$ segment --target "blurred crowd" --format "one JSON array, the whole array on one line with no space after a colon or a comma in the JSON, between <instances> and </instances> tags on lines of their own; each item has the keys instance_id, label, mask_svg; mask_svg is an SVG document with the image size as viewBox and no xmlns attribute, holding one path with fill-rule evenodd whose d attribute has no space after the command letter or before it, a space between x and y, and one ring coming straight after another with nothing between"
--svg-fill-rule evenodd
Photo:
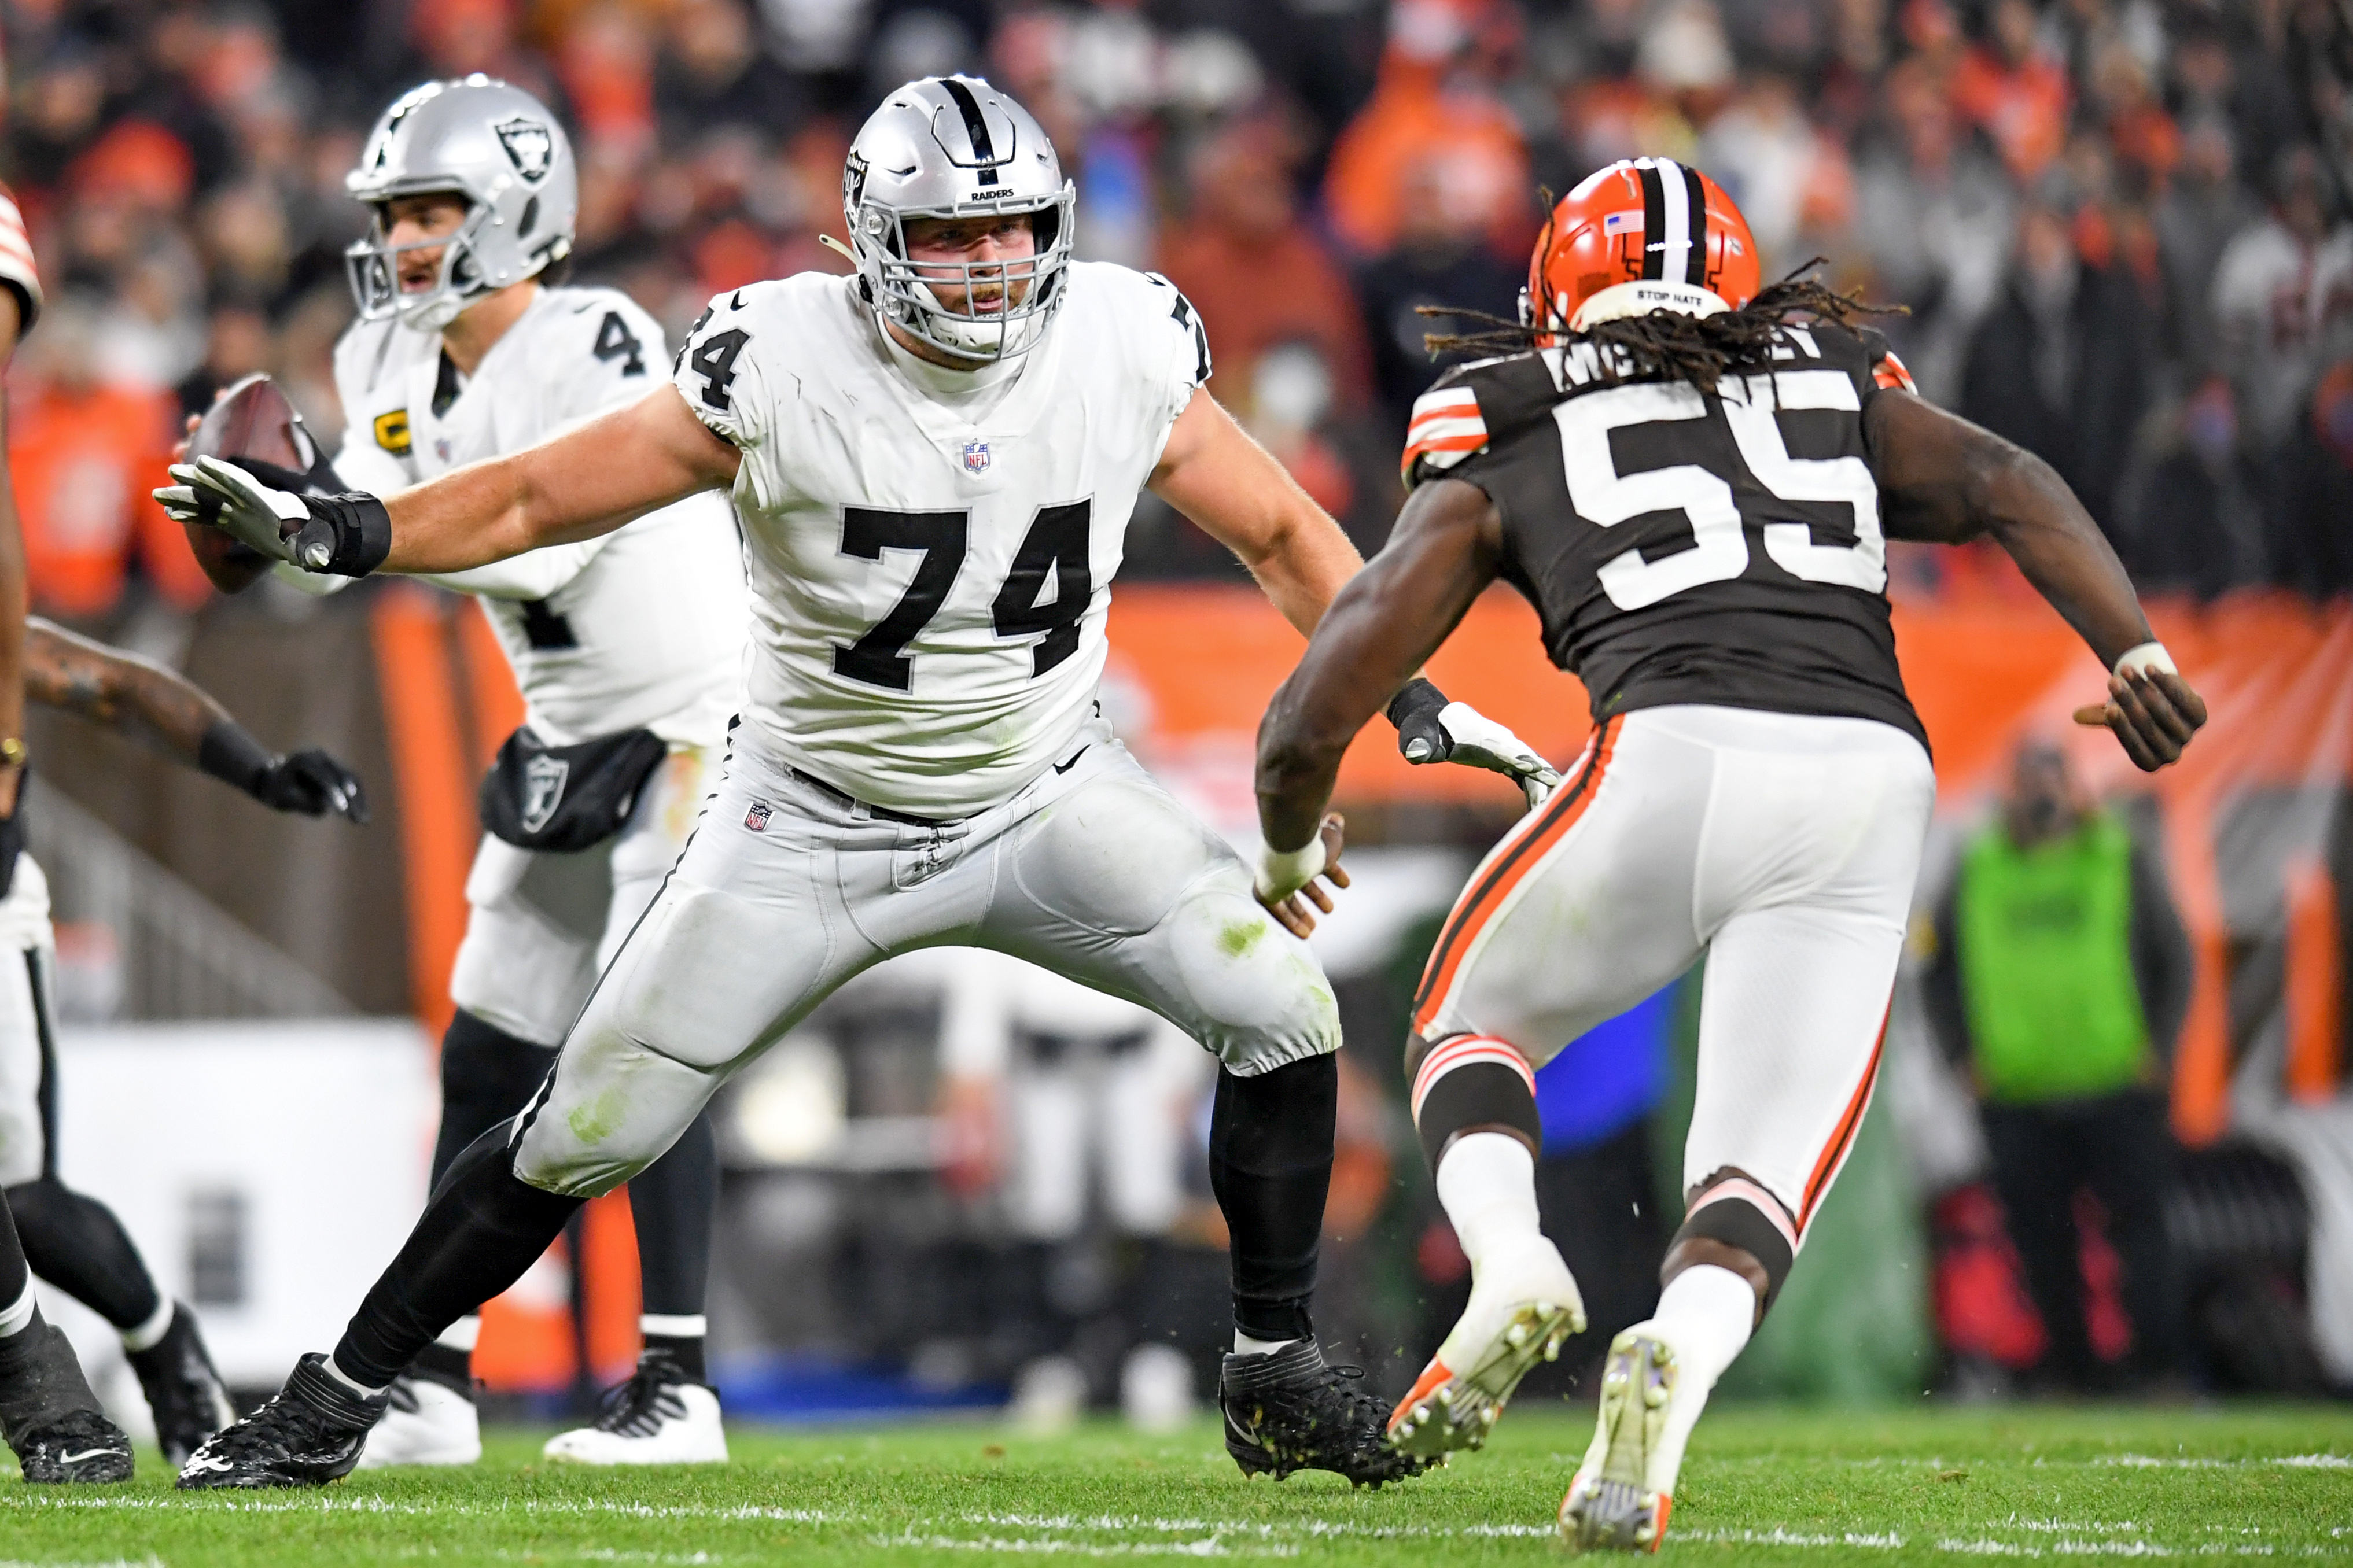
<instances>
[{"instance_id":1,"label":"blurred crowd","mask_svg":"<svg viewBox=\"0 0 2353 1568\"><path fill-rule=\"evenodd\" d=\"M54 303L10 374L11 437L37 602L51 614L102 618L131 598L193 608L207 589L145 495L180 416L248 371L274 373L324 437L340 430L328 356L350 310L341 254L365 221L342 184L381 107L417 79L487 71L556 104L573 131L583 173L577 277L626 288L677 334L714 290L838 262L817 241L835 223L847 137L884 91L913 75L979 70L1039 113L1081 188L1081 253L1165 271L1201 309L1217 361L1216 391L1367 549L1380 542L1401 498L1393 468L1409 404L1435 373L1420 344L1434 304L1511 316L1541 200L1620 155L1668 153L1707 169L1746 209L1772 274L1824 256L1833 282L1910 310L1883 321L1926 395L2032 447L2068 477L2145 585L2209 595L2263 583L2327 595L2353 583L2353 21L2334 0L5 0L8 182L25 208ZM1132 571L1180 578L1235 571L1221 551L1164 510L1145 510L1131 537ZM1899 596L2019 592L1991 556L1898 551Z\"/></svg>"}]
</instances>

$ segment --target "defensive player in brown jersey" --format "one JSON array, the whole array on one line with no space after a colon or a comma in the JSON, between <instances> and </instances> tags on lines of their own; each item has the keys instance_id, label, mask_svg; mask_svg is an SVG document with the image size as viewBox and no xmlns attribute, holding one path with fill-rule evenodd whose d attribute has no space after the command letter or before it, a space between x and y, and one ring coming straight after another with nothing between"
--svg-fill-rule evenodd
<instances>
[{"instance_id":1,"label":"defensive player in brown jersey","mask_svg":"<svg viewBox=\"0 0 2353 1568\"><path fill-rule=\"evenodd\" d=\"M1762 288L1747 225L1713 181L1672 161L1641 159L1599 172L1558 204L1533 258L1525 330L1487 336L1501 356L1453 371L1418 405L1405 461L1412 494L1386 549L1340 593L1264 720L1258 759L1266 901L1309 919L1295 892L1322 868L1320 826L1341 754L1360 725L1396 699L1488 584L1504 578L1536 605L1548 655L1588 686L1596 730L1560 788L1481 864L1440 935L1417 998L1407 1059L1416 1125L1474 1273L1469 1307L1391 1420L1391 1441L1421 1457L1480 1444L1523 1373L1584 1321L1574 1280L1538 1226L1532 1163L1541 1142L1532 1074L1560 1046L1708 957L1683 1222L1664 1261L1659 1309L1610 1346L1596 1436L1561 1504L1561 1530L1578 1544L1655 1549L1664 1532L1682 1453L1709 1391L1773 1302L1867 1106L1935 784L1924 731L1905 693L1885 600L1884 540L1996 539L2111 672L2107 702L2077 717L2106 726L2144 770L2177 760L2206 713L2153 636L2122 567L2073 494L2044 462L1923 400L1859 306L1806 280Z\"/></svg>"}]
</instances>

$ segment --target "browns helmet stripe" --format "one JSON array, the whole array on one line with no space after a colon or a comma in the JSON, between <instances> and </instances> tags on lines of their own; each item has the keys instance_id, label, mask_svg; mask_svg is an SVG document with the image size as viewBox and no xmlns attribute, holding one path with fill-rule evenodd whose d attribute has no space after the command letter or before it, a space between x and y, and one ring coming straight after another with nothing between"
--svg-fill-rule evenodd
<instances>
[{"instance_id":1,"label":"browns helmet stripe","mask_svg":"<svg viewBox=\"0 0 2353 1568\"><path fill-rule=\"evenodd\" d=\"M1648 231L1648 252L1657 258L1656 268L1646 275L1659 279L1681 280L1686 278L1694 237L1692 223L1692 196L1697 183L1683 166L1671 159L1652 160L1654 174L1660 184L1662 225Z\"/></svg>"},{"instance_id":2,"label":"browns helmet stripe","mask_svg":"<svg viewBox=\"0 0 2353 1568\"><path fill-rule=\"evenodd\" d=\"M1636 166L1643 193L1644 220L1641 277L1647 280L1662 279L1663 252L1662 243L1666 205L1660 170L1651 160L1638 160Z\"/></svg>"},{"instance_id":3,"label":"browns helmet stripe","mask_svg":"<svg viewBox=\"0 0 2353 1568\"><path fill-rule=\"evenodd\" d=\"M1707 286L1707 245L1708 223L1706 212L1704 185L1697 171L1683 169L1683 174L1688 205L1687 230L1690 239L1684 281L1704 288Z\"/></svg>"}]
</instances>

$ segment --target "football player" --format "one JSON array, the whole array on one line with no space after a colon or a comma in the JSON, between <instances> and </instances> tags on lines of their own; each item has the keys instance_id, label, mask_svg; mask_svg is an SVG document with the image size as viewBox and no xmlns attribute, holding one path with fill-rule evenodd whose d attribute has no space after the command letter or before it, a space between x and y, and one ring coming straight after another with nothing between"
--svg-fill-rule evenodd
<instances>
[{"instance_id":1,"label":"football player","mask_svg":"<svg viewBox=\"0 0 2353 1568\"><path fill-rule=\"evenodd\" d=\"M317 1485L349 1468L396 1372L445 1322L519 1276L584 1199L628 1180L670 1146L727 1079L848 977L896 952L944 942L993 946L1162 1013L1219 1058L1209 1162L1231 1236L1236 1339L1221 1377L1229 1450L1247 1471L1324 1468L1377 1482L1417 1468L1382 1444L1382 1409L1322 1358L1307 1315L1334 1137L1337 1008L1314 955L1253 900L1250 868L1138 766L1097 711L1109 596L1132 504L1146 484L1237 552L1291 623L1306 632L1361 562L1338 529L1207 394L1208 342L1190 304L1163 279L1071 258L1075 192L1038 121L982 79L949 76L893 91L854 141L843 184L853 276L808 273L723 293L696 322L665 386L568 436L397 495L297 496L210 458L177 468L165 504L316 573L449 572L602 532L702 491L728 491L743 521L755 605L747 697L725 769L687 852L600 982L530 1108L464 1156L331 1357L309 1355L271 1405L202 1449L182 1474L185 1486ZM1426 756L1529 757L1525 746L1423 686L1409 740ZM1335 883L1340 823L1322 828Z\"/></svg>"},{"instance_id":2,"label":"football player","mask_svg":"<svg viewBox=\"0 0 2353 1568\"><path fill-rule=\"evenodd\" d=\"M1597 172L1557 205L1531 261L1525 331L1484 337L1502 355L1451 372L1417 405L1404 462L1412 494L1387 548L1338 597L1262 724L1257 776L1271 898L1304 886L1325 862L1319 826L1342 751L1498 577L1516 584L1538 608L1546 652L1588 689L1595 734L1558 791L1489 853L1441 930L1417 997L1407 1058L1416 1126L1474 1277L1469 1305L1390 1422L1399 1451L1427 1458L1480 1444L1525 1371L1583 1322L1576 1284L1538 1224L1532 1163L1542 1141L1532 1075L1563 1042L1628 1007L1708 953L1694 1113L1683 1164L1688 1214L1667 1255L1656 1314L1617 1336L1607 1357L1597 1433L1560 1506L1561 1530L1582 1546L1657 1547L1684 1448L1708 1393L1776 1298L1866 1109L1935 785L1924 730L1904 691L1885 596L1884 540L1996 539L2112 672L2107 703L2078 717L2106 724L2145 770L2177 760L2206 713L2151 632L2119 562L2067 488L2042 460L1925 402L1855 302L1794 279L1760 290L1754 237L1730 199L1698 170L1647 157Z\"/></svg>"},{"instance_id":3,"label":"football player","mask_svg":"<svg viewBox=\"0 0 2353 1568\"><path fill-rule=\"evenodd\" d=\"M47 884L39 866L13 839L0 847L0 947L12 960L0 965L0 1181L32 1271L97 1311L116 1329L152 1411L160 1448L175 1468L235 1415L189 1308L164 1295L117 1216L102 1204L65 1185L57 1176L55 1029L51 1001L55 943ZM367 820L362 782L336 759L316 748L274 755L205 692L168 668L95 643L37 618L28 621L24 661L26 700L61 709L141 740L284 813Z\"/></svg>"},{"instance_id":4,"label":"football player","mask_svg":"<svg viewBox=\"0 0 2353 1568\"><path fill-rule=\"evenodd\" d=\"M748 612L737 533L724 497L685 496L616 530L427 580L475 595L505 652L526 704L525 724L506 743L483 791L484 835L467 886L470 918L449 983L455 1012L441 1046L443 1117L431 1167L435 1185L484 1130L516 1114L543 1079L596 976L647 908L690 833L740 687ZM312 483L391 494L476 460L514 451L663 384L667 353L659 327L628 297L609 289L557 286L576 226L576 165L565 131L546 107L518 88L480 76L417 87L385 110L345 184L374 218L347 256L359 317L334 351L336 386L348 425L332 469L313 469ZM723 1462L727 1453L719 1406L706 1378L704 1298L717 1189L717 1152L707 1116L695 1114L670 1152L629 1180L641 1269L643 1352L637 1370L592 1425L549 1439L547 1457L589 1463ZM392 1382L390 1412L368 1442L364 1466L471 1464L482 1451L470 1364L480 1321L473 1302ZM320 592L349 582L283 569L281 574ZM252 555L231 582L248 580L267 561Z\"/></svg>"},{"instance_id":5,"label":"football player","mask_svg":"<svg viewBox=\"0 0 2353 1568\"><path fill-rule=\"evenodd\" d=\"M31 1483L109 1482L128 1479L134 1468L131 1445L121 1429L105 1416L64 1333L40 1314L27 1258L5 1195L0 1195L0 1435L18 1457L22 1476ZM13 863L23 847L22 819L17 808L26 754L22 734L26 593L25 558L7 455L5 401L0 401L0 863ZM0 189L0 364L5 364L38 314L43 294L19 207L5 189Z\"/></svg>"}]
</instances>

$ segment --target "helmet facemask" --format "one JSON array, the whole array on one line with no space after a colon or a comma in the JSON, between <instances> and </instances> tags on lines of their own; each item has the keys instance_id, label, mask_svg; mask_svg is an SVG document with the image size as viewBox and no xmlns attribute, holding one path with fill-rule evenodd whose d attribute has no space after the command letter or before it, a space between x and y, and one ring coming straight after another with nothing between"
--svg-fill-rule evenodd
<instances>
[{"instance_id":1,"label":"helmet facemask","mask_svg":"<svg viewBox=\"0 0 2353 1568\"><path fill-rule=\"evenodd\" d=\"M1071 249L1075 190L1069 183L1048 199L905 211L866 202L855 203L850 216L852 251L868 298L884 318L915 339L958 360L982 364L1017 357L1034 348L1060 301ZM911 220L1029 216L1035 247L1030 257L983 262L912 259L905 232ZM975 290L996 292L999 310L981 310ZM950 308L941 291L961 298L963 309Z\"/></svg>"},{"instance_id":2,"label":"helmet facemask","mask_svg":"<svg viewBox=\"0 0 2353 1568\"><path fill-rule=\"evenodd\" d=\"M391 241L387 203L376 205L368 235L348 247L344 254L351 287L361 321L397 320L404 326L422 331L439 331L479 299L492 291L473 256L474 242L491 216L487 207L470 202L464 220L449 234L396 245ZM411 293L400 288L399 263L404 254L440 247L443 253L434 288Z\"/></svg>"}]
</instances>

